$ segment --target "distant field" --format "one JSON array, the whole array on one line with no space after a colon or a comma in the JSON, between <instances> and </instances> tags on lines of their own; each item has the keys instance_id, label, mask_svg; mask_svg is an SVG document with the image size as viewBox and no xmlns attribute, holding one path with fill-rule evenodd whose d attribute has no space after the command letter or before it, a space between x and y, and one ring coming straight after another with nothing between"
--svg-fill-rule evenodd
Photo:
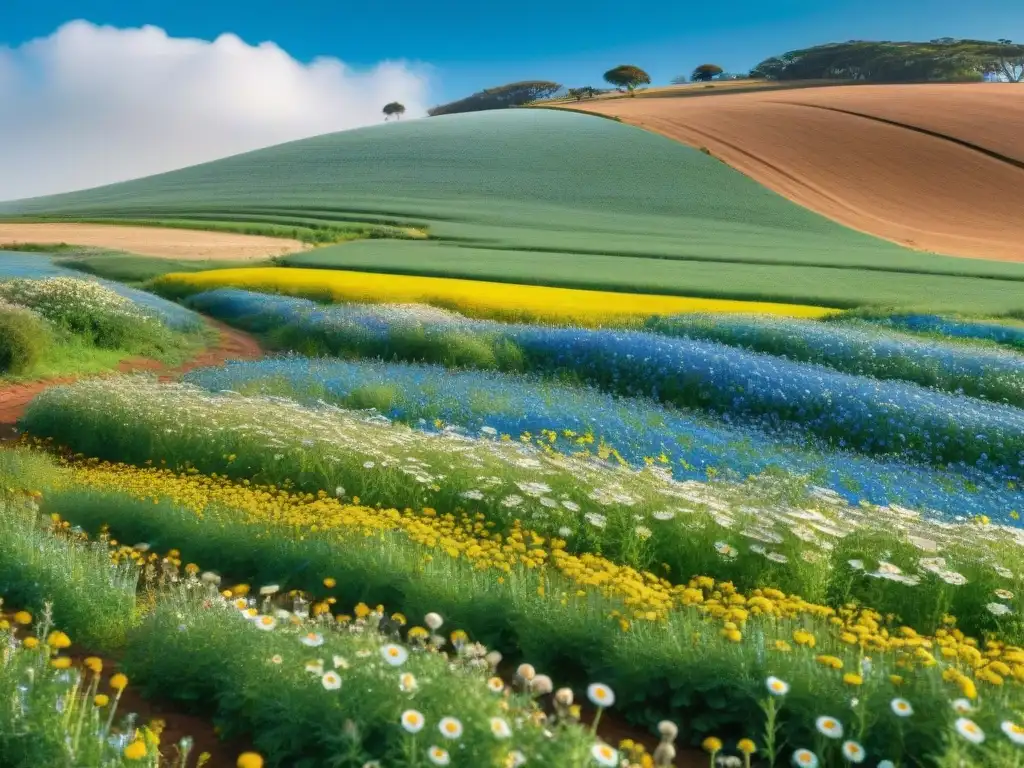
<instances>
[{"instance_id":1,"label":"distant field","mask_svg":"<svg viewBox=\"0 0 1024 768\"><path fill-rule=\"evenodd\" d=\"M420 244L396 241L376 240L324 248L286 257L281 261L289 266L456 277L502 282L536 284L633 292L756 301L774 301L847 308L869 305L910 307L972 314L1001 314L1019 312L1024 308L1024 282L1007 280L813 266L758 263L687 261L675 259L588 255L457 247L446 243Z\"/></svg>"},{"instance_id":2,"label":"distant field","mask_svg":"<svg viewBox=\"0 0 1024 768\"><path fill-rule=\"evenodd\" d=\"M714 99L659 98L589 101L568 105L573 109L612 117L711 152L716 157L786 197L841 224L921 250L968 257L1024 262L1024 219L1021 215L1020 192L1024 185L1024 89L1001 83L874 85L828 87L782 92L766 89Z\"/></svg>"},{"instance_id":3,"label":"distant field","mask_svg":"<svg viewBox=\"0 0 1024 768\"><path fill-rule=\"evenodd\" d=\"M1024 265L959 259L916 252L848 229L792 203L708 155L666 138L611 121L552 110L509 110L389 124L308 139L165 174L86 191L0 205L0 214L260 224L302 228L360 226L425 230L435 242L364 241L301 254L295 264L413 272L623 290L643 289L669 294L735 297L752 293L762 300L803 301L840 306L897 302L947 310L969 305L976 312L999 313L1024 309Z\"/></svg>"},{"instance_id":4,"label":"distant field","mask_svg":"<svg viewBox=\"0 0 1024 768\"><path fill-rule=\"evenodd\" d=\"M751 79L739 79L737 80L721 80L710 83L696 82L677 85L650 87L635 91L633 95L623 92L614 91L583 100L585 103L595 100L607 100L629 98L687 97L766 90L793 90L843 84L842 81L832 80L773 81ZM564 103L573 104L577 99L567 96L537 101L529 106L541 106Z\"/></svg>"}]
</instances>

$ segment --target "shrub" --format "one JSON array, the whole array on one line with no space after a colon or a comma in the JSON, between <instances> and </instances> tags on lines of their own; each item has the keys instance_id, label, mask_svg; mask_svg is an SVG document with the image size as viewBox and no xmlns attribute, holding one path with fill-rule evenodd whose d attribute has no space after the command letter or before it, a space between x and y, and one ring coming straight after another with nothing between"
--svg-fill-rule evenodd
<instances>
[{"instance_id":1,"label":"shrub","mask_svg":"<svg viewBox=\"0 0 1024 768\"><path fill-rule=\"evenodd\" d=\"M31 368L37 361L50 342L50 335L44 320L29 310L0 302L0 374L20 374Z\"/></svg>"},{"instance_id":2,"label":"shrub","mask_svg":"<svg viewBox=\"0 0 1024 768\"><path fill-rule=\"evenodd\" d=\"M93 281L62 277L53 277L44 279L15 279L0 283L0 300L5 299L32 310L55 325L81 337L97 347L141 352L169 347L171 340L171 331L156 313L149 311L132 300L99 283Z\"/></svg>"}]
</instances>

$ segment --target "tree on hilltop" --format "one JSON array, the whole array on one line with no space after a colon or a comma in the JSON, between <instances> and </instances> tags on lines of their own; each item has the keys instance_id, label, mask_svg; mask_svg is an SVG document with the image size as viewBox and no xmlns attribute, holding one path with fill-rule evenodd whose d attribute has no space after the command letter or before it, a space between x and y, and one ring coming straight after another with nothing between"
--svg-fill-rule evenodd
<instances>
[{"instance_id":1,"label":"tree on hilltop","mask_svg":"<svg viewBox=\"0 0 1024 768\"><path fill-rule=\"evenodd\" d=\"M578 101L580 101L585 98L593 98L598 92L598 90L590 86L584 86L586 87L575 88L571 88L567 90L568 95Z\"/></svg>"},{"instance_id":2,"label":"tree on hilltop","mask_svg":"<svg viewBox=\"0 0 1024 768\"><path fill-rule=\"evenodd\" d=\"M406 110L405 106L397 101L386 104L383 108L383 112L386 120L393 116L395 116L397 120Z\"/></svg>"},{"instance_id":3,"label":"tree on hilltop","mask_svg":"<svg viewBox=\"0 0 1024 768\"><path fill-rule=\"evenodd\" d=\"M722 67L715 64L702 64L695 68L692 73L690 79L695 82L706 82L710 81L716 77L722 75L723 71Z\"/></svg>"},{"instance_id":4,"label":"tree on hilltop","mask_svg":"<svg viewBox=\"0 0 1024 768\"><path fill-rule=\"evenodd\" d=\"M551 96L562 88L561 84L549 81L521 81L480 91L462 99L428 109L428 115L433 116L508 108L522 105Z\"/></svg>"},{"instance_id":5,"label":"tree on hilltop","mask_svg":"<svg viewBox=\"0 0 1024 768\"><path fill-rule=\"evenodd\" d=\"M643 70L638 67L631 65L621 65L606 72L603 77L605 81L619 89L626 89L632 96L637 87L644 84L650 84L651 80L649 75Z\"/></svg>"}]
</instances>

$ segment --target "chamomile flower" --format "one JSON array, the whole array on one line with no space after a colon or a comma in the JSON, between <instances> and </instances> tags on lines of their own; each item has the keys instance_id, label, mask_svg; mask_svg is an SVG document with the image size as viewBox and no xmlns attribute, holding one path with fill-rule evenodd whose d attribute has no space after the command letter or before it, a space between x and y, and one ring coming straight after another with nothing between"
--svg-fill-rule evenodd
<instances>
[{"instance_id":1,"label":"chamomile flower","mask_svg":"<svg viewBox=\"0 0 1024 768\"><path fill-rule=\"evenodd\" d=\"M806 749L800 748L793 753L792 760L793 765L799 768L818 768L819 764L818 758L816 754Z\"/></svg>"},{"instance_id":2,"label":"chamomile flower","mask_svg":"<svg viewBox=\"0 0 1024 768\"><path fill-rule=\"evenodd\" d=\"M790 688L789 684L779 678L770 675L766 680L766 686L769 692L774 695L779 696L785 695L789 692Z\"/></svg>"},{"instance_id":3,"label":"chamomile flower","mask_svg":"<svg viewBox=\"0 0 1024 768\"><path fill-rule=\"evenodd\" d=\"M393 644L388 644L381 647L381 655L388 664L392 666L401 666L408 658L408 652L403 647Z\"/></svg>"},{"instance_id":4,"label":"chamomile flower","mask_svg":"<svg viewBox=\"0 0 1024 768\"><path fill-rule=\"evenodd\" d=\"M843 755L848 762L858 764L864 761L866 756L866 752L862 745L855 741L847 740L842 745L842 751Z\"/></svg>"},{"instance_id":5,"label":"chamomile flower","mask_svg":"<svg viewBox=\"0 0 1024 768\"><path fill-rule=\"evenodd\" d=\"M506 739L511 737L512 733L509 723L504 719L500 717L492 717L489 722L491 731L494 736L499 739Z\"/></svg>"},{"instance_id":6,"label":"chamomile flower","mask_svg":"<svg viewBox=\"0 0 1024 768\"><path fill-rule=\"evenodd\" d=\"M401 675L399 679L399 688L404 692L414 692L418 687L418 683L415 677L412 673L406 672Z\"/></svg>"},{"instance_id":7,"label":"chamomile flower","mask_svg":"<svg viewBox=\"0 0 1024 768\"><path fill-rule=\"evenodd\" d=\"M304 635L300 640L305 645L308 647L316 647L321 646L324 642L324 637L320 634L315 632L311 632Z\"/></svg>"},{"instance_id":8,"label":"chamomile flower","mask_svg":"<svg viewBox=\"0 0 1024 768\"><path fill-rule=\"evenodd\" d=\"M463 732L463 728L462 723L456 718L451 716L442 718L438 725L438 729L442 736L449 739L456 739L460 738Z\"/></svg>"},{"instance_id":9,"label":"chamomile flower","mask_svg":"<svg viewBox=\"0 0 1024 768\"><path fill-rule=\"evenodd\" d=\"M1001 729L1008 738L1014 743L1018 745L1024 745L1024 728L1012 721L1007 720L1001 723Z\"/></svg>"},{"instance_id":10,"label":"chamomile flower","mask_svg":"<svg viewBox=\"0 0 1024 768\"><path fill-rule=\"evenodd\" d=\"M969 699L965 698L957 698L950 703L956 714L965 715L973 712L974 708Z\"/></svg>"},{"instance_id":11,"label":"chamomile flower","mask_svg":"<svg viewBox=\"0 0 1024 768\"><path fill-rule=\"evenodd\" d=\"M259 630L269 631L274 630L278 622L273 616L267 615L261 615L255 619L254 624Z\"/></svg>"},{"instance_id":12,"label":"chamomile flower","mask_svg":"<svg viewBox=\"0 0 1024 768\"><path fill-rule=\"evenodd\" d=\"M446 766L450 764L450 755L447 750L437 746L431 746L427 751L428 758L434 765L441 766Z\"/></svg>"},{"instance_id":13,"label":"chamomile flower","mask_svg":"<svg viewBox=\"0 0 1024 768\"><path fill-rule=\"evenodd\" d=\"M821 716L816 719L815 724L818 731L823 735L829 738L836 739L842 738L844 731L841 723L834 718L827 716Z\"/></svg>"},{"instance_id":14,"label":"chamomile flower","mask_svg":"<svg viewBox=\"0 0 1024 768\"><path fill-rule=\"evenodd\" d=\"M324 688L328 690L337 690L341 688L342 681L339 675L336 672L330 671L322 675L321 681Z\"/></svg>"},{"instance_id":15,"label":"chamomile flower","mask_svg":"<svg viewBox=\"0 0 1024 768\"><path fill-rule=\"evenodd\" d=\"M954 724L958 733L966 740L974 744L981 744L985 739L985 735L982 729L971 719L964 717L959 717Z\"/></svg>"},{"instance_id":16,"label":"chamomile flower","mask_svg":"<svg viewBox=\"0 0 1024 768\"><path fill-rule=\"evenodd\" d=\"M890 704L892 710L897 716L904 717L909 717L915 712L910 702L905 699L897 697L893 699Z\"/></svg>"},{"instance_id":17,"label":"chamomile flower","mask_svg":"<svg viewBox=\"0 0 1024 768\"><path fill-rule=\"evenodd\" d=\"M410 709L405 711L401 714L400 721L403 728L408 732L412 734L416 734L422 730L425 724L424 716L417 710Z\"/></svg>"},{"instance_id":18,"label":"chamomile flower","mask_svg":"<svg viewBox=\"0 0 1024 768\"><path fill-rule=\"evenodd\" d=\"M614 705L615 701L615 697L614 693L610 687L601 683L593 683L587 687L587 695L591 702L596 706L606 708Z\"/></svg>"},{"instance_id":19,"label":"chamomile flower","mask_svg":"<svg viewBox=\"0 0 1024 768\"><path fill-rule=\"evenodd\" d=\"M617 768L619 764L619 760L618 751L606 744L602 743L596 743L591 749L591 755L599 765L609 768Z\"/></svg>"},{"instance_id":20,"label":"chamomile flower","mask_svg":"<svg viewBox=\"0 0 1024 768\"><path fill-rule=\"evenodd\" d=\"M501 678L497 677L490 677L487 682L487 686L489 690L495 693L501 693L504 691L505 685Z\"/></svg>"}]
</instances>

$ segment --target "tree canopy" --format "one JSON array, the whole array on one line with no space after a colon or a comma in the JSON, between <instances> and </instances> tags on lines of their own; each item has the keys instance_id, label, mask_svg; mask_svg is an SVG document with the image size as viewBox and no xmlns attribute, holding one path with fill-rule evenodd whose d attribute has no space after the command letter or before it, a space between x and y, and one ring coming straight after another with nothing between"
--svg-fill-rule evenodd
<instances>
[{"instance_id":1,"label":"tree canopy","mask_svg":"<svg viewBox=\"0 0 1024 768\"><path fill-rule=\"evenodd\" d=\"M855 41L834 43L796 50L764 60L749 73L751 77L778 80L828 79L883 82L903 82L980 80L987 76L1020 83L1024 77L1024 45L1006 40L988 41L941 38L925 42Z\"/></svg>"},{"instance_id":2,"label":"tree canopy","mask_svg":"<svg viewBox=\"0 0 1024 768\"><path fill-rule=\"evenodd\" d=\"M715 64L703 64L698 66L694 69L690 79L695 82L705 82L710 81L716 77L722 75L723 71L722 67Z\"/></svg>"},{"instance_id":3,"label":"tree canopy","mask_svg":"<svg viewBox=\"0 0 1024 768\"><path fill-rule=\"evenodd\" d=\"M631 65L621 65L605 72L603 77L605 81L618 88L625 88L632 94L635 88L643 84L650 84L651 80L649 75L643 70L638 67Z\"/></svg>"},{"instance_id":4,"label":"tree canopy","mask_svg":"<svg viewBox=\"0 0 1024 768\"><path fill-rule=\"evenodd\" d=\"M585 87L574 88L570 88L566 91L568 95L578 101L579 101L585 98L592 98L602 92L600 90L590 86L583 86Z\"/></svg>"},{"instance_id":5,"label":"tree canopy","mask_svg":"<svg viewBox=\"0 0 1024 768\"><path fill-rule=\"evenodd\" d=\"M393 116L394 116L398 119L406 110L405 106L399 102L390 102L383 107L383 111L386 120Z\"/></svg>"},{"instance_id":6,"label":"tree canopy","mask_svg":"<svg viewBox=\"0 0 1024 768\"><path fill-rule=\"evenodd\" d=\"M549 97L561 89L563 85L550 81L520 81L480 91L462 99L428 109L428 115L433 116L480 111L518 106L540 99Z\"/></svg>"}]
</instances>

